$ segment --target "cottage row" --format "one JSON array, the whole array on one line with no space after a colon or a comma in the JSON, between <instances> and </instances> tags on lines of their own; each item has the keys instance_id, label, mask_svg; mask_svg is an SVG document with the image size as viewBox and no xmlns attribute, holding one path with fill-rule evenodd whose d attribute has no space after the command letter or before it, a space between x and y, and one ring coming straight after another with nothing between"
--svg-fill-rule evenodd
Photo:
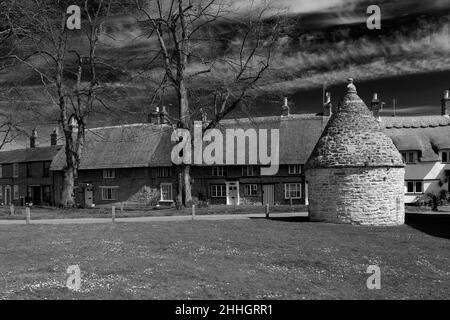
<instances>
[{"instance_id":1,"label":"cottage row","mask_svg":"<svg viewBox=\"0 0 450 320\"><path fill-rule=\"evenodd\" d=\"M171 152L174 145L171 141L172 129L164 120L160 112L150 115L147 123L95 128L87 131L76 184L76 201L80 206L89 207L122 202L147 205L172 205L176 197L176 168L172 163ZM279 129L279 169L277 174L270 176L260 175L261 165L248 165L248 153L245 165L194 165L191 170L193 198L214 204L238 205L243 204L308 204L308 186L304 173L304 166L333 113L338 111L339 105L333 106L329 94L321 112L317 114L290 114L287 102L282 106L280 116L261 117L223 120L218 128L222 133L227 129ZM414 202L422 194L429 191L450 190L450 99L448 89L441 100L441 115L406 117L379 117L381 104L375 93L369 109L400 152L406 165L404 186L406 203ZM63 179L62 171L65 165L64 146L58 144L58 134L56 129L51 133L50 146L37 147L37 131L32 132L29 148L0 152L0 203L23 205L27 203L38 205L58 205L61 195Z\"/></svg>"}]
</instances>

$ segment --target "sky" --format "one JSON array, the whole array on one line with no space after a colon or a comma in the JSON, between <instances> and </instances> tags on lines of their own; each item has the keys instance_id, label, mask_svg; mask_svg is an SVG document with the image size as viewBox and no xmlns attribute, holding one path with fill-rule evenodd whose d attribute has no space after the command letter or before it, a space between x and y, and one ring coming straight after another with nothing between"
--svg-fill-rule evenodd
<instances>
[{"instance_id":1,"label":"sky","mask_svg":"<svg viewBox=\"0 0 450 320\"><path fill-rule=\"evenodd\" d=\"M283 97L288 97L292 113L322 112L322 87L331 92L332 101L335 105L343 96L347 78L352 77L359 93L365 102L369 103L374 91L386 103L383 114L387 116L393 115L393 99L396 99L396 115L415 115L440 114L440 100L444 91L450 89L450 0L444 0L381 0L376 2L363 0L280 0L275 2L286 18L286 23L277 44L271 65L255 94L255 102L251 108L252 116L276 115L280 113ZM108 63L118 65L123 71L119 73L105 69L105 82L114 94L114 100L120 113L115 118L101 112L92 118L89 125L96 126L141 121L150 104L148 80L152 78L152 72L146 73L147 77L140 77L149 62L149 53L157 48L155 41L144 36L145 28L136 20L140 17L119 10L109 24L109 36L102 39L102 46L98 51ZM24 100L29 99L28 104L41 105L42 117L36 119L44 124L55 118L51 111L47 110L39 78L24 66L18 66L13 69L0 71L0 111L11 107L4 94L14 86L24 91ZM197 49L203 54L234 55L241 39L231 23L217 25L213 31L222 36L225 40L213 47L208 44ZM366 8L373 3L381 8L381 30L369 30L366 25ZM251 5L256 6L264 0L237 0L232 2L236 12L243 12ZM214 76L216 80L227 76L227 69L217 63ZM198 62L193 62L188 69L193 72L202 67ZM132 76L139 80L131 83L123 79ZM169 97L166 102L171 104L170 112L177 113ZM18 110L25 110L27 103L23 102ZM190 85L203 86L205 81ZM74 44L83 47L83 41Z\"/></svg>"}]
</instances>

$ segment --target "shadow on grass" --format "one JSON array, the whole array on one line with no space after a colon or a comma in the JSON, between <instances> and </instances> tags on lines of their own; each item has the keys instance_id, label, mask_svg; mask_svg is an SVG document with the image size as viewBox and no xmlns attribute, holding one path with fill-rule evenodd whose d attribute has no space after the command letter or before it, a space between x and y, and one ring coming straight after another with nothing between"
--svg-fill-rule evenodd
<instances>
[{"instance_id":1,"label":"shadow on grass","mask_svg":"<svg viewBox=\"0 0 450 320\"><path fill-rule=\"evenodd\" d=\"M450 214L425 214L407 213L405 217L405 223L411 227L433 236L450 239Z\"/></svg>"},{"instance_id":2,"label":"shadow on grass","mask_svg":"<svg viewBox=\"0 0 450 320\"><path fill-rule=\"evenodd\" d=\"M273 216L268 218L262 217L252 217L249 219L262 219L275 221L292 222L309 222L309 218L307 217L279 217Z\"/></svg>"}]
</instances>

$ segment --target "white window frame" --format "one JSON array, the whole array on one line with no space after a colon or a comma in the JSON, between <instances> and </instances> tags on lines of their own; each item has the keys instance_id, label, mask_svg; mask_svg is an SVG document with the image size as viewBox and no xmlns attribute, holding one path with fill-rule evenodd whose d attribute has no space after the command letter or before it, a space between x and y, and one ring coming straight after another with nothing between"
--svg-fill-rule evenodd
<instances>
[{"instance_id":1,"label":"white window frame","mask_svg":"<svg viewBox=\"0 0 450 320\"><path fill-rule=\"evenodd\" d=\"M294 192L298 192L298 196L292 196L292 199L301 199L302 197L302 187L301 183L285 183L284 186L285 195L285 199L290 199L291 197L291 193ZM295 187L293 190L292 187L295 186ZM298 189L297 187L298 185Z\"/></svg>"},{"instance_id":2,"label":"white window frame","mask_svg":"<svg viewBox=\"0 0 450 320\"><path fill-rule=\"evenodd\" d=\"M296 175L301 174L301 165L299 164L296 164L292 165L288 165L288 174L291 175Z\"/></svg>"},{"instance_id":3,"label":"white window frame","mask_svg":"<svg viewBox=\"0 0 450 320\"><path fill-rule=\"evenodd\" d=\"M115 169L103 169L103 178L106 179L112 179L116 178L116 174Z\"/></svg>"},{"instance_id":4,"label":"white window frame","mask_svg":"<svg viewBox=\"0 0 450 320\"><path fill-rule=\"evenodd\" d=\"M15 178L19 177L19 164L17 163L13 163L13 177Z\"/></svg>"},{"instance_id":5,"label":"white window frame","mask_svg":"<svg viewBox=\"0 0 450 320\"><path fill-rule=\"evenodd\" d=\"M407 180L405 181L406 185L406 193L409 194L423 194L424 192L424 186L423 181L417 180ZM408 183L413 183L413 190L412 192L408 191ZM417 184L420 184L421 186L421 191L418 192L417 189Z\"/></svg>"},{"instance_id":6,"label":"white window frame","mask_svg":"<svg viewBox=\"0 0 450 320\"><path fill-rule=\"evenodd\" d=\"M247 166L243 166L242 169L242 176L255 176L257 171L255 167L256 166L249 165Z\"/></svg>"},{"instance_id":7,"label":"white window frame","mask_svg":"<svg viewBox=\"0 0 450 320\"><path fill-rule=\"evenodd\" d=\"M244 195L247 196L257 196L258 190L258 185L256 184L245 184L244 187Z\"/></svg>"},{"instance_id":8,"label":"white window frame","mask_svg":"<svg viewBox=\"0 0 450 320\"><path fill-rule=\"evenodd\" d=\"M168 178L166 177L171 177L171 167L158 167L158 173L157 171L158 177L163 177L164 179L164 177Z\"/></svg>"},{"instance_id":9,"label":"white window frame","mask_svg":"<svg viewBox=\"0 0 450 320\"><path fill-rule=\"evenodd\" d=\"M220 177L225 176L224 174L225 170L224 166L214 166L210 169L212 170L211 173L212 176Z\"/></svg>"},{"instance_id":10,"label":"white window frame","mask_svg":"<svg viewBox=\"0 0 450 320\"><path fill-rule=\"evenodd\" d=\"M440 156L441 162L442 163L449 164L450 162L450 150L442 150L441 153L441 158ZM447 161L443 161L443 155L445 152L447 159Z\"/></svg>"},{"instance_id":11,"label":"white window frame","mask_svg":"<svg viewBox=\"0 0 450 320\"><path fill-rule=\"evenodd\" d=\"M213 198L226 198L227 194L227 189L226 184L212 184L211 186L210 184L211 196ZM220 193L219 191L220 189Z\"/></svg>"},{"instance_id":12,"label":"white window frame","mask_svg":"<svg viewBox=\"0 0 450 320\"><path fill-rule=\"evenodd\" d=\"M172 183L161 183L160 186L160 200L163 201L173 201L173 187ZM165 191L163 189L165 188L168 187L167 194L168 192L168 196L166 199L164 196Z\"/></svg>"},{"instance_id":13,"label":"white window frame","mask_svg":"<svg viewBox=\"0 0 450 320\"><path fill-rule=\"evenodd\" d=\"M44 162L43 163L43 172L42 176L45 177L50 177L50 172L51 162L46 162L48 161ZM48 175L45 175L46 171L46 167L48 164Z\"/></svg>"},{"instance_id":14,"label":"white window frame","mask_svg":"<svg viewBox=\"0 0 450 320\"><path fill-rule=\"evenodd\" d=\"M416 154L418 152L414 151L402 151L401 153L403 160L405 164L415 164L417 159ZM410 162L411 156L413 160L411 161Z\"/></svg>"},{"instance_id":15,"label":"white window frame","mask_svg":"<svg viewBox=\"0 0 450 320\"><path fill-rule=\"evenodd\" d=\"M101 192L102 200L108 201L113 200L117 200L118 196L118 186L100 186ZM108 196L107 192L105 195L105 193L106 189L107 190L111 190L111 198L107 197L104 195Z\"/></svg>"},{"instance_id":16,"label":"white window frame","mask_svg":"<svg viewBox=\"0 0 450 320\"><path fill-rule=\"evenodd\" d=\"M20 195L19 192L19 185L13 185L13 200L19 200Z\"/></svg>"}]
</instances>

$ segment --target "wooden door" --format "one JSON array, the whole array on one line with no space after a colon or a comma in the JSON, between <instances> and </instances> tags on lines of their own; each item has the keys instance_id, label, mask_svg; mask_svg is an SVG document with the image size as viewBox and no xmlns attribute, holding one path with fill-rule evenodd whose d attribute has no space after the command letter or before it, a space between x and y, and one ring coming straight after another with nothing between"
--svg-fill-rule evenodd
<instances>
[{"instance_id":1,"label":"wooden door","mask_svg":"<svg viewBox=\"0 0 450 320\"><path fill-rule=\"evenodd\" d=\"M263 205L269 204L270 206L274 205L274 185L272 184L267 184L263 185Z\"/></svg>"}]
</instances>

